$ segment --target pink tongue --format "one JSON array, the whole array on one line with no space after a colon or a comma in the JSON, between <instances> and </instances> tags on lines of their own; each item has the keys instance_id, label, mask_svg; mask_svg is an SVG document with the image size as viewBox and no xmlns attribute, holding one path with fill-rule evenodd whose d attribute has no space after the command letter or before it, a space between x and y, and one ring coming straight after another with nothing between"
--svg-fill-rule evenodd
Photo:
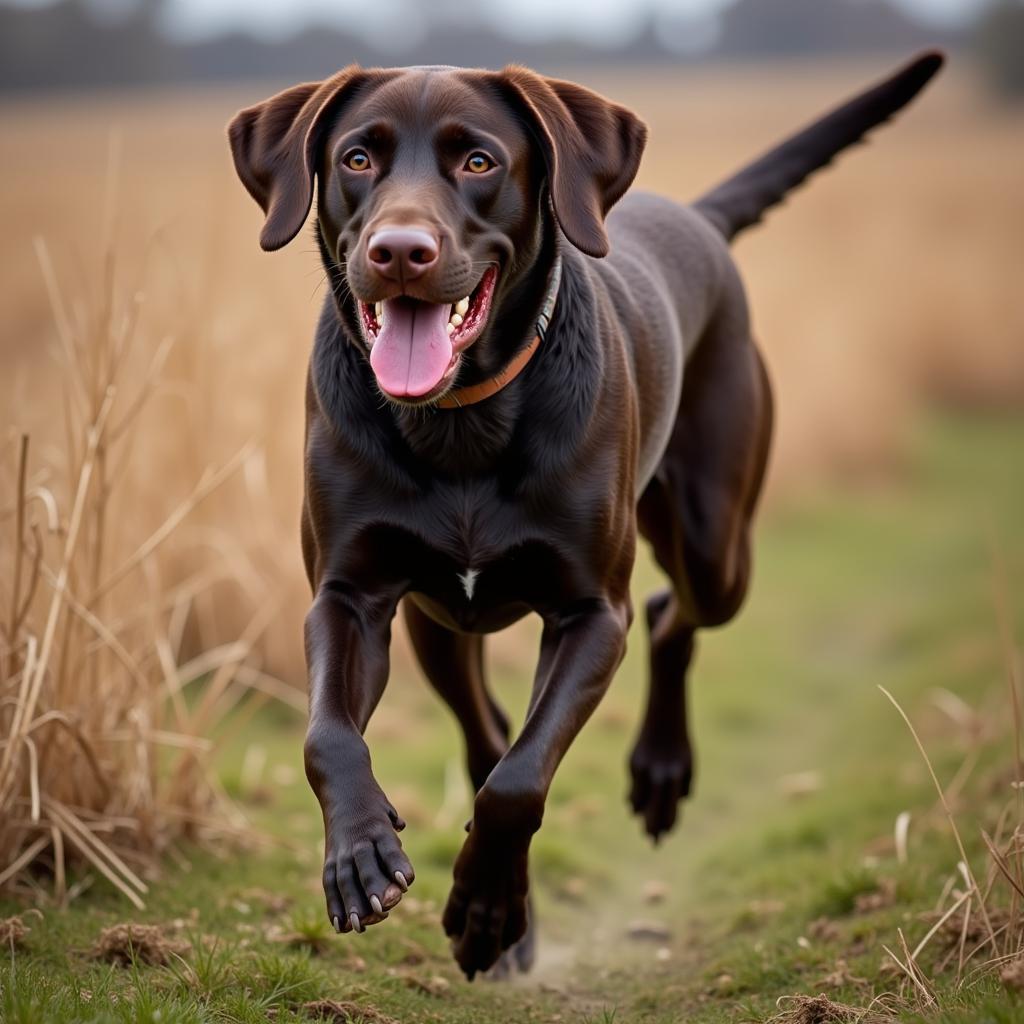
<instances>
[{"instance_id":1,"label":"pink tongue","mask_svg":"<svg viewBox=\"0 0 1024 1024\"><path fill-rule=\"evenodd\" d=\"M395 397L419 397L428 393L440 383L451 362L453 350L446 328L451 309L449 304L428 303L406 298L385 300L383 307L383 325L371 350L370 363L382 390Z\"/></svg>"}]
</instances>

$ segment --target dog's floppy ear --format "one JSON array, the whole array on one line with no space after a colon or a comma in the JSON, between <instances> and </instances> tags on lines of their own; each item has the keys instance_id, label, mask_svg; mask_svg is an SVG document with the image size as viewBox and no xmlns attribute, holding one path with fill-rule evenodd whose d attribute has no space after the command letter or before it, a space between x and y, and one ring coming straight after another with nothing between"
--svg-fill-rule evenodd
<instances>
[{"instance_id":1,"label":"dog's floppy ear","mask_svg":"<svg viewBox=\"0 0 1024 1024\"><path fill-rule=\"evenodd\" d=\"M277 250L293 239L304 223L311 207L319 146L330 117L340 102L365 80L368 74L354 64L323 81L296 85L254 106L241 110L228 125L228 135L235 167L241 182L267 215L260 237L261 248L268 251Z\"/></svg>"},{"instance_id":2,"label":"dog's floppy ear","mask_svg":"<svg viewBox=\"0 0 1024 1024\"><path fill-rule=\"evenodd\" d=\"M564 234L578 249L591 256L604 257L610 248L603 220L612 206L620 199L636 176L648 132L643 122L629 110L576 83L544 77L522 67L509 66L498 76L514 105L519 107L532 125L546 164L554 213Z\"/></svg>"}]
</instances>

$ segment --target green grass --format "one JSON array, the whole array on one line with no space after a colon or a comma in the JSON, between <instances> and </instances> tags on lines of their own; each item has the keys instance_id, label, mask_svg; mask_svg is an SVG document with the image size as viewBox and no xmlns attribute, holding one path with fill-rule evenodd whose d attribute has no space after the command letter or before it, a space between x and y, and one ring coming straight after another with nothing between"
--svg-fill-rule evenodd
<instances>
[{"instance_id":1,"label":"green grass","mask_svg":"<svg viewBox=\"0 0 1024 1024\"><path fill-rule=\"evenodd\" d=\"M24 916L32 932L0 968L0 1021L239 1022L303 1020L295 1008L312 999L348 1000L405 1022L577 1021L610 1024L759 1020L772 1016L778 996L826 991L835 999L860 1005L899 982L878 969L902 927L913 945L927 928L918 915L934 906L958 858L911 736L877 686L889 688L919 726L942 780L948 782L964 758L963 736L931 701L936 689L950 690L997 722L1009 719L991 588L991 534L1018 607L1024 608L1024 541L1018 527L1024 505L1024 419L942 419L923 432L916 453L898 478L857 488L837 485L771 512L759 529L756 579L749 604L735 624L702 638L693 677L692 706L698 761L697 790L672 838L652 850L627 812L625 762L643 703L645 644L638 630L612 691L562 765L533 854L534 891L541 924L541 957L534 976L510 983L464 982L451 962L438 921L468 808L465 792L445 784L462 766L457 729L401 660L369 736L377 775L410 825L403 838L417 869L416 886L388 922L361 936L336 937L325 925L319 882L322 823L301 771L302 723L282 710L266 710L230 741L222 760L223 782L263 831L281 841L213 854L186 850L188 868L167 866L138 915L100 881L65 910ZM193 943L194 954L165 966L111 967L89 958L100 928L125 919L162 923ZM1009 791L993 793L991 781L1013 763L1006 730L986 745L957 815L971 854L982 865L980 835ZM951 972L939 976L947 1022L1024 1020L1024 1007L989 979L954 994ZM495 689L517 716L525 704L534 627L526 627L496 661ZM898 865L886 839L900 811L912 812L908 864ZM658 944L628 939L625 928L635 918L660 920L672 935ZM800 799L786 795L784 779L809 772L819 785ZM637 602L658 583L646 560L637 570ZM648 906L642 894L652 879L668 887L665 901ZM857 902L881 891L895 897L864 913ZM841 958L852 981L827 982ZM0 916L25 911L8 900Z\"/></svg>"}]
</instances>

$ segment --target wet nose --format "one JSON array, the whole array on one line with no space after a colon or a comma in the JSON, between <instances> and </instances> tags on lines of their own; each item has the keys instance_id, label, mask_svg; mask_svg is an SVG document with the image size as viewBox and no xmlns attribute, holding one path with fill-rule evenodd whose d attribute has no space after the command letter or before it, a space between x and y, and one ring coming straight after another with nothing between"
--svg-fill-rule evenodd
<instances>
[{"instance_id":1,"label":"wet nose","mask_svg":"<svg viewBox=\"0 0 1024 1024\"><path fill-rule=\"evenodd\" d=\"M439 241L434 235L423 229L403 227L384 227L374 232L368 241L367 257L371 265L381 274L404 282L419 277L437 262L439 254Z\"/></svg>"}]
</instances>

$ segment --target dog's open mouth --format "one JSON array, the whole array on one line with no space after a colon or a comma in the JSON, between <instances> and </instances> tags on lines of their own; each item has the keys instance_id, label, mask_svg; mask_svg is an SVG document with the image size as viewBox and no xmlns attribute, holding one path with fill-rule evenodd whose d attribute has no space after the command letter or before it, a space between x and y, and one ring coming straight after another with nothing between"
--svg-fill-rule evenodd
<instances>
[{"instance_id":1,"label":"dog's open mouth","mask_svg":"<svg viewBox=\"0 0 1024 1024\"><path fill-rule=\"evenodd\" d=\"M488 268L472 293L455 303L433 303L401 296L373 304L359 302L362 323L370 351L370 363L380 388L388 396L399 400L419 402L432 400L443 393L455 377L462 354L479 336L487 322L497 275L496 268Z\"/></svg>"}]
</instances>

